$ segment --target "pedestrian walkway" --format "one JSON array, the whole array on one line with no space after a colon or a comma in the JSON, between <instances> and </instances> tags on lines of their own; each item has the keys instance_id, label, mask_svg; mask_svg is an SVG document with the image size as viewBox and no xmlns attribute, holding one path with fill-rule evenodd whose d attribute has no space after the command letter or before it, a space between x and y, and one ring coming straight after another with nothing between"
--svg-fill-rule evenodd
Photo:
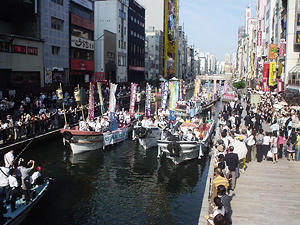
<instances>
[{"instance_id":1,"label":"pedestrian walkway","mask_svg":"<svg viewBox=\"0 0 300 225\"><path fill-rule=\"evenodd\" d=\"M300 207L299 195L300 197L300 162L288 161L285 159L280 159L278 163L274 164L270 161L263 161L262 163L252 162L248 164L248 169L240 177L237 181L236 189L229 194L234 196L231 203L233 212L232 216L233 224L236 225L241 225L245 224L249 225L266 224L278 225L285 224L295 225L300 224L298 210Z\"/></svg>"}]
</instances>

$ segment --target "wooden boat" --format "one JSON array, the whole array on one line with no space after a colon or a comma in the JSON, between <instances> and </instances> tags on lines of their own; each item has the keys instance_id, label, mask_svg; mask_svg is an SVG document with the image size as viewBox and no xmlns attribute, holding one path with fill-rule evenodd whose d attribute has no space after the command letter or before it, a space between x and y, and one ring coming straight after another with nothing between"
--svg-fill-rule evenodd
<instances>
[{"instance_id":1,"label":"wooden boat","mask_svg":"<svg viewBox=\"0 0 300 225\"><path fill-rule=\"evenodd\" d=\"M28 204L21 198L16 200L16 210L12 213L11 210L10 205L7 206L7 213L4 213L4 217L14 218L13 219L9 219L5 224L6 225L17 225L21 223L29 213L30 211L34 206L42 197L48 189L50 183L50 179L46 179L42 185L37 185L31 189L35 195L30 203Z\"/></svg>"},{"instance_id":2,"label":"wooden boat","mask_svg":"<svg viewBox=\"0 0 300 225\"><path fill-rule=\"evenodd\" d=\"M131 123L118 129L111 131L102 132L88 131L82 131L78 130L78 126L75 127L71 129L61 129L60 131L63 136L68 144L69 144L72 150L73 154L76 154L84 152L98 149L103 148L106 146L115 144L116 143L120 142L128 138L128 134L132 129L132 125L134 122Z\"/></svg>"},{"instance_id":3,"label":"wooden boat","mask_svg":"<svg viewBox=\"0 0 300 225\"><path fill-rule=\"evenodd\" d=\"M146 128L141 126L134 126L132 135L133 139L138 139L139 143L144 149L148 149L152 147L156 147L157 146L157 142L161 137L163 131L164 130L158 127L150 127Z\"/></svg>"},{"instance_id":4,"label":"wooden boat","mask_svg":"<svg viewBox=\"0 0 300 225\"><path fill-rule=\"evenodd\" d=\"M169 159L176 165L189 160L197 158L200 159L208 149L208 147L212 140L215 126L215 122L213 120L206 124L208 129L203 130L203 139L199 141L179 141L179 139L174 139L162 140L158 140L158 158L161 158L162 155L164 155ZM194 124L190 124L194 126L199 126L198 124ZM180 129L184 131L183 127Z\"/></svg>"}]
</instances>

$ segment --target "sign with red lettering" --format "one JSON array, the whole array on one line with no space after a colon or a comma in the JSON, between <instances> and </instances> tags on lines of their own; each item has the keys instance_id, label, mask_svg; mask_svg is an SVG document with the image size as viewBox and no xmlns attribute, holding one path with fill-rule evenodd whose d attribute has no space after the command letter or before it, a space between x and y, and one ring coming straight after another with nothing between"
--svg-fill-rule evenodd
<instances>
[{"instance_id":1,"label":"sign with red lettering","mask_svg":"<svg viewBox=\"0 0 300 225\"><path fill-rule=\"evenodd\" d=\"M268 78L269 76L270 63L264 63L263 72L263 78Z\"/></svg>"},{"instance_id":2,"label":"sign with red lettering","mask_svg":"<svg viewBox=\"0 0 300 225\"><path fill-rule=\"evenodd\" d=\"M71 70L78 70L93 71L94 69L94 63L93 61L81 60L75 59L71 59Z\"/></svg>"},{"instance_id":3,"label":"sign with red lettering","mask_svg":"<svg viewBox=\"0 0 300 225\"><path fill-rule=\"evenodd\" d=\"M14 45L13 48L14 52L17 53L22 53L26 54L26 46Z\"/></svg>"},{"instance_id":4,"label":"sign with red lettering","mask_svg":"<svg viewBox=\"0 0 300 225\"><path fill-rule=\"evenodd\" d=\"M71 23L76 25L90 30L94 30L94 22L81 17L74 14L71 14Z\"/></svg>"},{"instance_id":5,"label":"sign with red lettering","mask_svg":"<svg viewBox=\"0 0 300 225\"><path fill-rule=\"evenodd\" d=\"M262 31L258 30L260 31L257 31L257 46L262 46Z\"/></svg>"},{"instance_id":6,"label":"sign with red lettering","mask_svg":"<svg viewBox=\"0 0 300 225\"><path fill-rule=\"evenodd\" d=\"M143 67L130 66L129 69L133 71L143 71L146 69Z\"/></svg>"},{"instance_id":7,"label":"sign with red lettering","mask_svg":"<svg viewBox=\"0 0 300 225\"><path fill-rule=\"evenodd\" d=\"M27 47L27 54L38 55L38 49L35 47Z\"/></svg>"},{"instance_id":8,"label":"sign with red lettering","mask_svg":"<svg viewBox=\"0 0 300 225\"><path fill-rule=\"evenodd\" d=\"M280 46L280 57L284 57L285 55L285 40L283 39L281 39Z\"/></svg>"},{"instance_id":9,"label":"sign with red lettering","mask_svg":"<svg viewBox=\"0 0 300 225\"><path fill-rule=\"evenodd\" d=\"M94 72L92 79L93 82L101 82L101 83L106 81L105 78L105 73L103 72Z\"/></svg>"}]
</instances>

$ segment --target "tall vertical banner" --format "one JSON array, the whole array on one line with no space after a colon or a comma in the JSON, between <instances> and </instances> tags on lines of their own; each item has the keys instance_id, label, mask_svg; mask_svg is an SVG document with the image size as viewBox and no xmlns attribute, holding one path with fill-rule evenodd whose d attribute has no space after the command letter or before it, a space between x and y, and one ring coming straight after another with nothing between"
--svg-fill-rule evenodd
<instances>
[{"instance_id":1,"label":"tall vertical banner","mask_svg":"<svg viewBox=\"0 0 300 225\"><path fill-rule=\"evenodd\" d=\"M164 58L164 77L166 77L170 78L175 76L176 78L177 70L177 48L178 14L178 0L164 0Z\"/></svg>"},{"instance_id":2,"label":"tall vertical banner","mask_svg":"<svg viewBox=\"0 0 300 225\"><path fill-rule=\"evenodd\" d=\"M277 44L270 44L269 47L269 59L276 59L277 57Z\"/></svg>"},{"instance_id":3,"label":"tall vertical banner","mask_svg":"<svg viewBox=\"0 0 300 225\"><path fill-rule=\"evenodd\" d=\"M179 100L180 88L180 82L175 82L176 86L176 92L175 90L176 98L175 96L176 102Z\"/></svg>"},{"instance_id":4,"label":"tall vertical banner","mask_svg":"<svg viewBox=\"0 0 300 225\"><path fill-rule=\"evenodd\" d=\"M195 79L195 84L194 93L194 97L197 97L199 88L199 83L198 79Z\"/></svg>"},{"instance_id":5,"label":"tall vertical banner","mask_svg":"<svg viewBox=\"0 0 300 225\"><path fill-rule=\"evenodd\" d=\"M263 78L268 78L269 76L270 63L264 63L263 72Z\"/></svg>"},{"instance_id":6,"label":"tall vertical banner","mask_svg":"<svg viewBox=\"0 0 300 225\"><path fill-rule=\"evenodd\" d=\"M217 92L217 81L218 80L214 79L214 94L218 93Z\"/></svg>"},{"instance_id":7,"label":"tall vertical banner","mask_svg":"<svg viewBox=\"0 0 300 225\"><path fill-rule=\"evenodd\" d=\"M228 90L228 83L226 81L224 84L223 94L226 94Z\"/></svg>"},{"instance_id":8,"label":"tall vertical banner","mask_svg":"<svg viewBox=\"0 0 300 225\"><path fill-rule=\"evenodd\" d=\"M262 81L263 91L266 92L268 91L267 78L263 78Z\"/></svg>"},{"instance_id":9,"label":"tall vertical banner","mask_svg":"<svg viewBox=\"0 0 300 225\"><path fill-rule=\"evenodd\" d=\"M131 83L131 91L130 106L129 110L131 117L134 113L136 98L137 88L137 84L133 83Z\"/></svg>"},{"instance_id":10,"label":"tall vertical banner","mask_svg":"<svg viewBox=\"0 0 300 225\"><path fill-rule=\"evenodd\" d=\"M110 120L114 121L112 120L114 120L114 115L116 104L116 100L115 93L118 85L116 84L110 83L110 91L109 106L110 116Z\"/></svg>"},{"instance_id":11,"label":"tall vertical banner","mask_svg":"<svg viewBox=\"0 0 300 225\"><path fill-rule=\"evenodd\" d=\"M146 109L145 107L146 112L146 116L149 117L151 116L151 100L152 86L147 83L146 92Z\"/></svg>"},{"instance_id":12,"label":"tall vertical banner","mask_svg":"<svg viewBox=\"0 0 300 225\"><path fill-rule=\"evenodd\" d=\"M170 97L169 104L170 116L170 120L175 120L175 118L173 117L175 117L174 113L176 106L176 83L174 82L170 82L169 87L170 85Z\"/></svg>"},{"instance_id":13,"label":"tall vertical banner","mask_svg":"<svg viewBox=\"0 0 300 225\"><path fill-rule=\"evenodd\" d=\"M183 100L182 95L182 79L180 79L180 84L179 91L180 89L179 94L179 100L182 101Z\"/></svg>"},{"instance_id":14,"label":"tall vertical banner","mask_svg":"<svg viewBox=\"0 0 300 225\"><path fill-rule=\"evenodd\" d=\"M285 39L281 39L280 44L280 54L279 55L280 57L284 57L285 55Z\"/></svg>"},{"instance_id":15,"label":"tall vertical banner","mask_svg":"<svg viewBox=\"0 0 300 225\"><path fill-rule=\"evenodd\" d=\"M165 109L167 105L168 94L169 88L169 83L168 81L164 81L163 91L162 96L162 109Z\"/></svg>"},{"instance_id":16,"label":"tall vertical banner","mask_svg":"<svg viewBox=\"0 0 300 225\"><path fill-rule=\"evenodd\" d=\"M275 71L276 63L274 62L270 62L269 78L269 86L272 86L276 84L275 75Z\"/></svg>"},{"instance_id":17,"label":"tall vertical banner","mask_svg":"<svg viewBox=\"0 0 300 225\"><path fill-rule=\"evenodd\" d=\"M282 79L278 79L277 86L278 93L281 92L283 92L283 83Z\"/></svg>"},{"instance_id":18,"label":"tall vertical banner","mask_svg":"<svg viewBox=\"0 0 300 225\"><path fill-rule=\"evenodd\" d=\"M100 105L102 113L104 113L104 106L102 92L101 87L101 83L99 82L97 82L97 85L99 97Z\"/></svg>"},{"instance_id":19,"label":"tall vertical banner","mask_svg":"<svg viewBox=\"0 0 300 225\"><path fill-rule=\"evenodd\" d=\"M94 104L95 106L94 101L94 86L92 82L90 82L89 98L89 119L95 118L94 117Z\"/></svg>"}]
</instances>

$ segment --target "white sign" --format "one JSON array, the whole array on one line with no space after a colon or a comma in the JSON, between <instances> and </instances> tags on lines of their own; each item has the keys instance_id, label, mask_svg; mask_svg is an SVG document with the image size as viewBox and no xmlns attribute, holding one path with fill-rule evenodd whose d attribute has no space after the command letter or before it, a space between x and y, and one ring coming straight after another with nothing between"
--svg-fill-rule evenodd
<instances>
[{"instance_id":1,"label":"white sign","mask_svg":"<svg viewBox=\"0 0 300 225\"><path fill-rule=\"evenodd\" d=\"M89 40L74 36L71 36L71 47L72 47L88 50L94 50L94 41Z\"/></svg>"},{"instance_id":2,"label":"white sign","mask_svg":"<svg viewBox=\"0 0 300 225\"><path fill-rule=\"evenodd\" d=\"M108 132L103 134L104 142L104 146L111 145L115 143L121 142L122 141L126 139L127 139L128 135L128 128L125 128L121 130L117 130L110 132Z\"/></svg>"},{"instance_id":3,"label":"white sign","mask_svg":"<svg viewBox=\"0 0 300 225\"><path fill-rule=\"evenodd\" d=\"M85 77L85 83L89 83L89 74L86 74Z\"/></svg>"},{"instance_id":4,"label":"white sign","mask_svg":"<svg viewBox=\"0 0 300 225\"><path fill-rule=\"evenodd\" d=\"M78 4L91 10L93 10L93 3L88 0L71 0L74 2Z\"/></svg>"}]
</instances>

